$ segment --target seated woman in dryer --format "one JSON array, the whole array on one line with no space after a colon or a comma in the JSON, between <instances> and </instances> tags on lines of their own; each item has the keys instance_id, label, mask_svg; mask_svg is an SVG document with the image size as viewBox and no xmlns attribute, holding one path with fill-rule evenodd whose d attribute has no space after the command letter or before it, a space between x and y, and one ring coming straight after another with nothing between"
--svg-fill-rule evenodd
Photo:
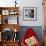
<instances>
[{"instance_id":1,"label":"seated woman in dryer","mask_svg":"<svg viewBox=\"0 0 46 46\"><path fill-rule=\"evenodd\" d=\"M35 32L30 28L26 30L28 31L25 32L24 38L23 36L21 44L23 46L41 46L41 45L38 39L37 40L37 36Z\"/></svg>"}]
</instances>

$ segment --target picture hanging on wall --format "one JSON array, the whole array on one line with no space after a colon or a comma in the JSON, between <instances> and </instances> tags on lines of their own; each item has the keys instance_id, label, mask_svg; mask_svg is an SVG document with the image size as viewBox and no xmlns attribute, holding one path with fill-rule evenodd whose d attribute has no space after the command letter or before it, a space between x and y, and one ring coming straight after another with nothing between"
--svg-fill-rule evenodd
<instances>
[{"instance_id":1,"label":"picture hanging on wall","mask_svg":"<svg viewBox=\"0 0 46 46\"><path fill-rule=\"evenodd\" d=\"M32 21L37 20L37 8L35 7L24 7L23 10L23 16L24 20L30 21L28 20Z\"/></svg>"}]
</instances>

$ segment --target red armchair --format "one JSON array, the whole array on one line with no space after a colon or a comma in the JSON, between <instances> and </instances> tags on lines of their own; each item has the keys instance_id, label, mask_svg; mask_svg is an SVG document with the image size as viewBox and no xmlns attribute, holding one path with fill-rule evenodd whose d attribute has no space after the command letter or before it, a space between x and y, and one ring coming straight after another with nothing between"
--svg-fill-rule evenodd
<instances>
[{"instance_id":1,"label":"red armchair","mask_svg":"<svg viewBox=\"0 0 46 46\"><path fill-rule=\"evenodd\" d=\"M27 29L25 33L23 38L22 39L21 45L23 46L27 46L26 42L24 41L27 39L32 38L32 36L35 37L37 42L34 46L41 46L40 42L38 41L36 37L37 37L36 33L32 30L34 29L28 28L30 29ZM30 46L31 46L31 45L30 44Z\"/></svg>"}]
</instances>

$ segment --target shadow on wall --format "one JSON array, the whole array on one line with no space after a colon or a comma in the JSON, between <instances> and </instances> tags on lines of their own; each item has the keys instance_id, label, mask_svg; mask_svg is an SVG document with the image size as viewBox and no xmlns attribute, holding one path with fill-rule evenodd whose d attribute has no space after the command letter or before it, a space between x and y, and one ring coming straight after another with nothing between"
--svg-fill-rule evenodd
<instances>
[{"instance_id":1,"label":"shadow on wall","mask_svg":"<svg viewBox=\"0 0 46 46\"><path fill-rule=\"evenodd\" d=\"M21 26L20 28L19 35L20 43L22 39L25 32L28 28L32 28L37 34L37 36L40 42L42 43L43 41L43 36L41 35L43 35L42 31L43 33L42 26Z\"/></svg>"}]
</instances>

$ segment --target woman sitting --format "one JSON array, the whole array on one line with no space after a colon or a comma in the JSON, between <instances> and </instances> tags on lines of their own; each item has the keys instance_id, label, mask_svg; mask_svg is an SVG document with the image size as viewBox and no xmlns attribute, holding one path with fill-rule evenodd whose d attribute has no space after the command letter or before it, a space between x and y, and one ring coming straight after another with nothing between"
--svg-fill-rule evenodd
<instances>
[{"instance_id":1,"label":"woman sitting","mask_svg":"<svg viewBox=\"0 0 46 46\"><path fill-rule=\"evenodd\" d=\"M21 43L22 46L41 46L40 42L38 41L36 33L30 28L28 29L26 30L28 31L26 31Z\"/></svg>"}]
</instances>

